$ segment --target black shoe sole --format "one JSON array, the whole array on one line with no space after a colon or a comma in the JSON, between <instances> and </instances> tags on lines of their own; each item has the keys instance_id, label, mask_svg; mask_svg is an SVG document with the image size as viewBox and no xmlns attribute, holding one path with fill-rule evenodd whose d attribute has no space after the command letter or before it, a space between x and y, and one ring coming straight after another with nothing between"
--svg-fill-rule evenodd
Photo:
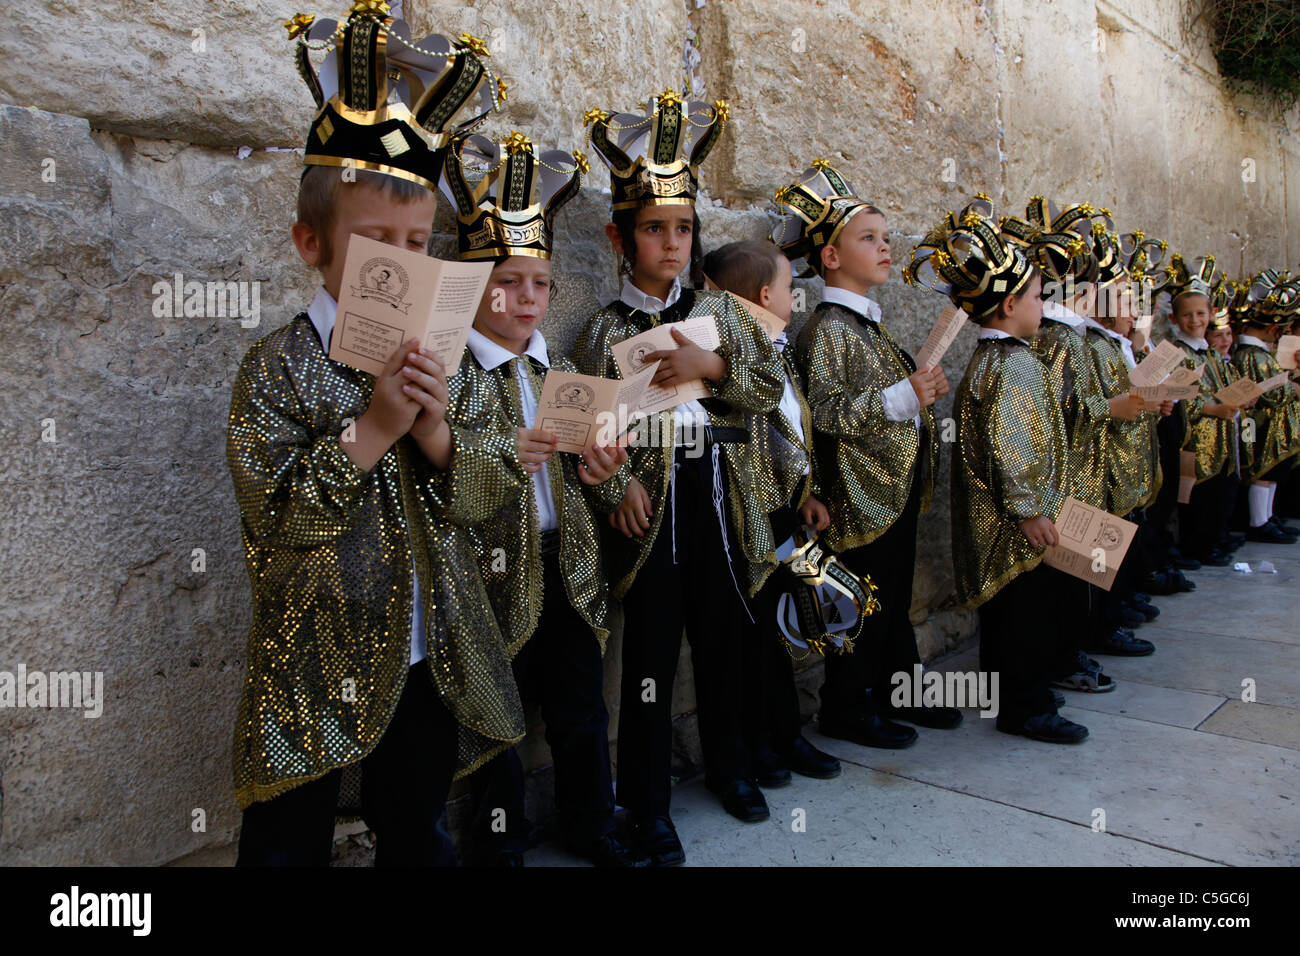
<instances>
[{"instance_id":1,"label":"black shoe sole","mask_svg":"<svg viewBox=\"0 0 1300 956\"><path fill-rule=\"evenodd\" d=\"M1042 742L1057 744L1073 745L1082 743L1089 738L1085 728L1085 733L1079 737L1061 738L1029 733L1022 728L1016 729L1007 729L1000 726L996 728L999 732L1014 736L1020 736Z\"/></svg>"},{"instance_id":2,"label":"black shoe sole","mask_svg":"<svg viewBox=\"0 0 1300 956\"><path fill-rule=\"evenodd\" d=\"M837 733L833 724L830 730L819 724L819 730L825 736L850 742L863 746L879 749L901 750L911 746L917 741L917 735L902 742L887 742L876 739L866 739L855 735L849 731Z\"/></svg>"}]
</instances>

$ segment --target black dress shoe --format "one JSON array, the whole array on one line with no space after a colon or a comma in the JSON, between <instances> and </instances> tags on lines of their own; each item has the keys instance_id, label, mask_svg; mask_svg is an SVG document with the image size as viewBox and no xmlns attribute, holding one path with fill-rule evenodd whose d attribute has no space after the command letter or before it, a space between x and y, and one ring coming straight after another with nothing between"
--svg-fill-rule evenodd
<instances>
[{"instance_id":1,"label":"black dress shoe","mask_svg":"<svg viewBox=\"0 0 1300 956\"><path fill-rule=\"evenodd\" d=\"M1199 570L1202 566L1201 562L1193 558L1177 555L1172 558L1172 564L1176 569L1186 571L1192 571Z\"/></svg>"},{"instance_id":2,"label":"black dress shoe","mask_svg":"<svg viewBox=\"0 0 1300 956\"><path fill-rule=\"evenodd\" d=\"M963 717L961 711L955 708L924 705L920 707L905 707L891 708L888 712L888 717L893 720L902 721L933 729L953 729L961 724Z\"/></svg>"},{"instance_id":3,"label":"black dress shoe","mask_svg":"<svg viewBox=\"0 0 1300 956\"><path fill-rule=\"evenodd\" d=\"M1208 553L1200 556L1200 560L1202 564L1207 566L1224 567L1231 564L1231 556L1218 548L1214 548Z\"/></svg>"},{"instance_id":4,"label":"black dress shoe","mask_svg":"<svg viewBox=\"0 0 1300 956\"><path fill-rule=\"evenodd\" d=\"M1157 618L1160 613L1160 609L1148 601L1137 601L1136 596L1131 606L1135 611L1143 616L1148 623Z\"/></svg>"},{"instance_id":5,"label":"black dress shoe","mask_svg":"<svg viewBox=\"0 0 1300 956\"><path fill-rule=\"evenodd\" d=\"M685 859L685 854L670 817L665 815L646 819L634 819L629 821L629 835L654 867L664 867L681 865Z\"/></svg>"},{"instance_id":6,"label":"black dress shoe","mask_svg":"<svg viewBox=\"0 0 1300 956\"><path fill-rule=\"evenodd\" d=\"M1133 636L1130 632L1126 632L1122 629L1117 629L1099 640L1095 640L1090 648L1091 653L1121 656L1147 656L1155 652L1155 645L1148 641Z\"/></svg>"},{"instance_id":7,"label":"black dress shoe","mask_svg":"<svg viewBox=\"0 0 1300 956\"><path fill-rule=\"evenodd\" d=\"M1300 536L1300 527L1285 523L1275 515L1270 518L1268 523L1272 524L1280 530L1289 535L1296 536Z\"/></svg>"},{"instance_id":8,"label":"black dress shoe","mask_svg":"<svg viewBox=\"0 0 1300 956\"><path fill-rule=\"evenodd\" d=\"M782 757L789 769L802 776L820 779L829 779L839 776L842 768L839 760L817 748L801 735L796 738L790 750Z\"/></svg>"},{"instance_id":9,"label":"black dress shoe","mask_svg":"<svg viewBox=\"0 0 1300 956\"><path fill-rule=\"evenodd\" d=\"M764 747L753 756L752 763L757 784L763 788L777 788L789 785L792 779L791 770L787 762L773 749L769 747Z\"/></svg>"},{"instance_id":10,"label":"black dress shoe","mask_svg":"<svg viewBox=\"0 0 1300 956\"><path fill-rule=\"evenodd\" d=\"M1045 714L1031 717L1023 721L1004 721L1000 715L996 723L997 729L1005 733L1025 736L1037 740L1052 743L1074 744L1082 742L1089 735L1086 727L1072 722L1058 714Z\"/></svg>"},{"instance_id":11,"label":"black dress shoe","mask_svg":"<svg viewBox=\"0 0 1300 956\"><path fill-rule=\"evenodd\" d=\"M1297 538L1286 533L1271 523L1266 523L1260 526L1248 528L1247 539L1253 542L1280 544L1288 544L1295 543Z\"/></svg>"},{"instance_id":12,"label":"black dress shoe","mask_svg":"<svg viewBox=\"0 0 1300 956\"><path fill-rule=\"evenodd\" d=\"M769 819L770 813L761 791L752 780L738 779L716 786L709 785L709 789L720 797L724 808L732 816L744 822L761 822Z\"/></svg>"},{"instance_id":13,"label":"black dress shoe","mask_svg":"<svg viewBox=\"0 0 1300 956\"><path fill-rule=\"evenodd\" d=\"M593 843L584 845L570 844L570 851L586 859L596 867L625 868L646 867L650 865L650 858L635 844L626 842L619 837L617 833L610 832Z\"/></svg>"},{"instance_id":14,"label":"black dress shoe","mask_svg":"<svg viewBox=\"0 0 1300 956\"><path fill-rule=\"evenodd\" d=\"M1147 618L1136 610L1120 606L1113 614L1109 615L1112 624L1119 627L1132 628L1138 627L1147 622Z\"/></svg>"},{"instance_id":15,"label":"black dress shoe","mask_svg":"<svg viewBox=\"0 0 1300 956\"><path fill-rule=\"evenodd\" d=\"M1151 604L1151 596L1145 592L1135 591L1131 595L1131 601L1136 605Z\"/></svg>"},{"instance_id":16,"label":"black dress shoe","mask_svg":"<svg viewBox=\"0 0 1300 956\"><path fill-rule=\"evenodd\" d=\"M819 715L819 728L821 733L829 737L846 740L866 746L884 749L902 749L914 743L917 737L915 729L885 719L876 714L867 712L845 715L829 714L824 711Z\"/></svg>"}]
</instances>

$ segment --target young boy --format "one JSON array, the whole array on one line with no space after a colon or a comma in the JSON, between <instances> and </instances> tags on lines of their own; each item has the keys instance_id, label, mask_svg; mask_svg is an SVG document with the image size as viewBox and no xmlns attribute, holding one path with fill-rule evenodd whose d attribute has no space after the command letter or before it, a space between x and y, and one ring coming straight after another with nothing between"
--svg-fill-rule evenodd
<instances>
[{"instance_id":1,"label":"young boy","mask_svg":"<svg viewBox=\"0 0 1300 956\"><path fill-rule=\"evenodd\" d=\"M1300 453L1300 398L1290 386L1282 386L1263 393L1248 413L1252 425L1251 460L1245 476L1250 482L1247 492L1249 523L1246 534L1248 540L1276 544L1295 543L1297 527L1282 523L1273 515L1277 486L1290 476ZM1260 383L1284 371L1274 355L1278 338L1291 324L1293 315L1273 274L1261 273L1250 282L1253 302L1244 312L1242 328L1233 365L1238 374Z\"/></svg>"},{"instance_id":2,"label":"young boy","mask_svg":"<svg viewBox=\"0 0 1300 956\"><path fill-rule=\"evenodd\" d=\"M780 355L786 375L779 409L767 415L748 415L751 460L748 472L756 494L768 490L772 509L759 533L763 542L761 561L745 560L741 570L749 579L749 591L759 626L757 638L746 640L742 649L746 662L746 703L753 705L744 722L751 759L759 786L779 786L789 783L791 772L823 780L840 775L840 761L816 748L801 734L801 716L791 661L776 620L781 587L771 576L776 549L791 536L801 523L823 530L829 526L829 513L817 496L811 444L811 418L799 375L789 356L784 326L772 343ZM703 271L714 287L741 297L771 313L780 322L788 326L793 308L793 276L790 262L772 242L740 240L715 249L704 258Z\"/></svg>"},{"instance_id":3,"label":"young boy","mask_svg":"<svg viewBox=\"0 0 1300 956\"><path fill-rule=\"evenodd\" d=\"M413 340L399 346L377 378L327 358L348 240L353 233L422 252L431 233L445 129L477 84L432 98L413 114L386 119L384 83L359 90L348 82L352 76L384 77L402 64L375 61L384 44L361 41L392 31L395 23L374 12L354 12L338 38L340 92L324 103L313 72L308 79L321 107L310 134L292 239L303 260L321 272L323 285L308 310L249 349L234 384L228 427L228 460L237 496L254 605L246 678L235 729L234 778L242 819L239 865L328 865L342 767L361 763L364 819L376 835L376 865L423 865L439 859L444 845L437 826L454 773L486 759L524 734L523 715L506 652L466 538L444 516L422 448L441 425L447 387L441 366ZM482 69L473 53L451 52L447 69ZM311 39L334 35L333 21L313 26ZM408 148L391 158L389 146L400 139ZM310 64L300 40L300 62Z\"/></svg>"},{"instance_id":4,"label":"young boy","mask_svg":"<svg viewBox=\"0 0 1300 956\"><path fill-rule=\"evenodd\" d=\"M710 396L677 404L637 424L638 438L618 479L626 489L610 522L605 551L614 595L624 602L622 689L618 737L617 801L628 809L631 829L655 865L679 865L685 857L670 816L673 685L683 627L690 643L706 784L734 817L750 823L765 820L770 813L755 780L744 739L744 690L739 648L752 617L731 561L735 554L755 554L748 536L765 518L764 504L739 477L746 463L746 413L770 414L780 403L784 373L768 336L730 295L683 287L679 275L689 267L693 283L701 285L698 218L694 208L700 164L718 139L728 115L726 104L683 103L679 94L668 89L651 102L647 116L588 111L592 144L611 171L613 218L605 227L624 277L620 297L589 318L574 350L580 371L612 378L622 377L612 347L653 327L695 318L714 317L720 345L713 352L694 344L675 328L670 333L678 347L649 353L643 361L660 364L652 382L665 390L702 380Z\"/></svg>"},{"instance_id":5,"label":"young boy","mask_svg":"<svg viewBox=\"0 0 1300 956\"><path fill-rule=\"evenodd\" d=\"M883 325L879 306L866 293L887 281L892 260L884 216L876 207L854 195L851 186L825 160L815 160L799 181L778 191L774 200L787 214L772 237L792 261L801 259L826 282L823 299L797 337L795 363L808 387L817 475L831 514L827 542L852 572L875 581L880 609L866 620L853 653L828 657L818 725L821 733L867 746L895 749L914 744L918 732L889 718L934 728L953 728L961 722L961 712L947 707L894 707L890 699L894 673L911 674L920 661L910 617L918 517L928 507L939 450L933 403L949 390L941 367L919 368Z\"/></svg>"},{"instance_id":6,"label":"young boy","mask_svg":"<svg viewBox=\"0 0 1300 956\"><path fill-rule=\"evenodd\" d=\"M499 145L479 135L460 142L447 158L442 187L458 207L458 240L461 259L494 261L494 268L473 324L459 371L449 381L445 458L434 463L447 469L450 518L469 527L481 575L514 657L514 671L525 706L540 703L555 769L556 800L563 837L573 851L601 866L637 866L648 861L626 848L615 831L602 658L610 608L596 521L586 496L589 487L599 496L626 458L625 449L590 445L581 456L555 453L556 436L537 426L542 381L548 370L574 371L573 363L551 355L540 328L551 296L552 217L580 188L576 158L557 149L539 155L528 139L517 131ZM523 768L513 747L474 775L484 824L476 842L483 862L518 866L528 845ZM464 173L469 167L491 170L472 184Z\"/></svg>"},{"instance_id":7,"label":"young boy","mask_svg":"<svg viewBox=\"0 0 1300 956\"><path fill-rule=\"evenodd\" d=\"M1218 353L1210 349L1204 337L1213 311L1212 302L1215 284L1213 256L1204 257L1195 269L1189 269L1182 256L1172 256L1170 276L1162 290L1170 293L1174 329L1173 340L1186 354L1185 366L1191 368L1207 367L1200 380L1200 394L1196 400L1179 403L1186 431L1181 448L1194 452L1196 460L1196 483L1189 503L1179 508L1179 548L1182 553L1206 565L1227 566L1231 557L1219 545L1227 530L1227 521L1235 496L1239 472L1237 423L1239 408L1220 402L1214 395L1231 382L1226 367Z\"/></svg>"},{"instance_id":8,"label":"young boy","mask_svg":"<svg viewBox=\"0 0 1300 956\"><path fill-rule=\"evenodd\" d=\"M1048 620L1062 612L1055 604L1057 571L1041 563L1044 548L1059 541L1054 522L1068 493L1065 432L1056 389L1030 343L1041 321L1041 274L1017 246L1001 236L986 200L946 218L915 248L907 279L943 293L980 327L977 345L958 388L954 408L959 438L952 479L952 535L958 599L979 610L981 670L999 674L998 730L1052 743L1078 743L1087 737L1087 729L1060 716L1048 681L1054 666L1055 642L1043 639Z\"/></svg>"}]
</instances>

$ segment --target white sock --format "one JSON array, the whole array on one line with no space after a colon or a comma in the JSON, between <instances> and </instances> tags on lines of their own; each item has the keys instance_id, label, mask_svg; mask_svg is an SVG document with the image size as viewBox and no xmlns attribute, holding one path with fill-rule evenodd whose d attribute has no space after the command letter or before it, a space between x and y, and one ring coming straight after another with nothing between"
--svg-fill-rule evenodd
<instances>
[{"instance_id":1,"label":"white sock","mask_svg":"<svg viewBox=\"0 0 1300 956\"><path fill-rule=\"evenodd\" d=\"M1266 524L1271 513L1270 502L1270 486L1254 483L1248 490L1248 501L1251 527L1257 528Z\"/></svg>"}]
</instances>

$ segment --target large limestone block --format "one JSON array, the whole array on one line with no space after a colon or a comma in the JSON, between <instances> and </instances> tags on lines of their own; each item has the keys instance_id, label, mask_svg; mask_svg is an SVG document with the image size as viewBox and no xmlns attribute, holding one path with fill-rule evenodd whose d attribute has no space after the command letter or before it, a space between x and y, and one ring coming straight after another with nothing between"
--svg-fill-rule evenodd
<instances>
[{"instance_id":1,"label":"large limestone block","mask_svg":"<svg viewBox=\"0 0 1300 956\"><path fill-rule=\"evenodd\" d=\"M710 98L723 97L731 104L733 123L705 168L711 193L732 200L767 202L775 189L792 180L814 157L826 157L890 216L892 229L913 230L965 194L998 186L997 119L997 78L993 39L986 14L979 5L946 1L933 3L898 0L867 5L836 1L817 5L739 0L707 4L693 15L699 34Z\"/></svg>"}]
</instances>

